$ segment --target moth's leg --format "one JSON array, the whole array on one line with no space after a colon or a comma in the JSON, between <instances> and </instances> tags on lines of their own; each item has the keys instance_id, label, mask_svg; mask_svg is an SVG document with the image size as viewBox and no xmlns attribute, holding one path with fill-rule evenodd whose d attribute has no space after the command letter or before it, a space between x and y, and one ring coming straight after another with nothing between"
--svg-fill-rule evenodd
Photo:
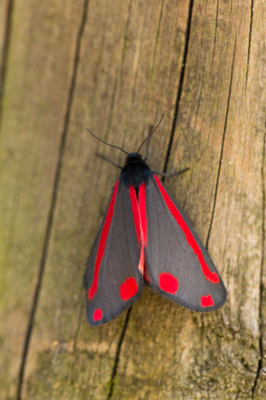
<instances>
[{"instance_id":1,"label":"moth's leg","mask_svg":"<svg viewBox=\"0 0 266 400\"><path fill-rule=\"evenodd\" d=\"M177 172L170 173L166 173L155 171L153 170L152 172L166 177L170 177L180 175L185 172L189 170L190 170L190 168L186 168L182 170Z\"/></svg>"},{"instance_id":2,"label":"moth's leg","mask_svg":"<svg viewBox=\"0 0 266 400\"><path fill-rule=\"evenodd\" d=\"M121 169L123 168L119 165L115 163L107 157L104 155L96 152L95 155L103 159L111 164L116 167L120 169Z\"/></svg>"}]
</instances>

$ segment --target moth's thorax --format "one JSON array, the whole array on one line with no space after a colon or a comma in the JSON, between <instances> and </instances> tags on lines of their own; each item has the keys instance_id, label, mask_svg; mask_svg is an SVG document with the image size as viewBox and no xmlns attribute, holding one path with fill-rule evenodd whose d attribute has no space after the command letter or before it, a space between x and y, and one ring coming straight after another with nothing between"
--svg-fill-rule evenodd
<instances>
[{"instance_id":1,"label":"moth's thorax","mask_svg":"<svg viewBox=\"0 0 266 400\"><path fill-rule=\"evenodd\" d=\"M132 153L127 156L126 160L125 165L122 170L120 175L120 179L127 188L130 185L136 188L140 186L143 182L143 181L147 184L149 180L151 172L150 168L148 166L142 158L141 154L136 153Z\"/></svg>"}]
</instances>

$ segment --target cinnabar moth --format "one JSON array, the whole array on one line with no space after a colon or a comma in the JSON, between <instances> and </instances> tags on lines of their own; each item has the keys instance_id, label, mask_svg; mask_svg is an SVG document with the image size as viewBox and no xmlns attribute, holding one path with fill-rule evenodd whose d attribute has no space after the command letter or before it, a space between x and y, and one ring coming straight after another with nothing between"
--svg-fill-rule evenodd
<instances>
[{"instance_id":1,"label":"cinnabar moth","mask_svg":"<svg viewBox=\"0 0 266 400\"><path fill-rule=\"evenodd\" d=\"M214 311L221 307L226 301L226 289L209 255L185 215L159 179L146 163L148 150L144 160L139 153L141 145L137 153L128 154L120 175L114 187L109 204L88 259L84 279L87 297L87 314L90 325L95 326L105 323L115 318L127 309L140 298L144 285L149 287L162 296L179 304L193 311L200 312Z\"/></svg>"}]
</instances>

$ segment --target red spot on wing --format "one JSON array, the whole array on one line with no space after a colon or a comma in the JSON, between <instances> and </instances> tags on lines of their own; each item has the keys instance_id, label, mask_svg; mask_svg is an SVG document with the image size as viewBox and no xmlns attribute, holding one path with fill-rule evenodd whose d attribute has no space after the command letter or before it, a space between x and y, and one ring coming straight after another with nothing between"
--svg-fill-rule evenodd
<instances>
[{"instance_id":1,"label":"red spot on wing","mask_svg":"<svg viewBox=\"0 0 266 400\"><path fill-rule=\"evenodd\" d=\"M201 306L204 307L209 307L214 305L215 304L211 296L212 295L208 295L206 296L202 296L201 299Z\"/></svg>"},{"instance_id":2,"label":"red spot on wing","mask_svg":"<svg viewBox=\"0 0 266 400\"><path fill-rule=\"evenodd\" d=\"M92 284L88 291L88 297L89 299L93 299L97 291L98 285L98 279L101 262L102 258L104 254L105 246L111 222L113 215L115 203L115 201L117 193L119 181L117 181L115 185L113 194L110 202L105 221L101 235L95 264L93 280Z\"/></svg>"},{"instance_id":3,"label":"red spot on wing","mask_svg":"<svg viewBox=\"0 0 266 400\"><path fill-rule=\"evenodd\" d=\"M207 280L208 280L215 284L219 282L220 280L216 272L211 272L205 261L201 251L197 243L180 213L171 199L162 185L158 177L154 175L155 180L167 206L170 211L177 222L181 228L183 232L186 237L187 241L197 256L201 266L203 273Z\"/></svg>"},{"instance_id":4,"label":"red spot on wing","mask_svg":"<svg viewBox=\"0 0 266 400\"><path fill-rule=\"evenodd\" d=\"M171 294L175 294L178 290L178 281L176 277L175 277L171 274L167 272L168 273L161 273L159 276L159 287L166 292Z\"/></svg>"},{"instance_id":5,"label":"red spot on wing","mask_svg":"<svg viewBox=\"0 0 266 400\"><path fill-rule=\"evenodd\" d=\"M95 309L93 316L93 320L96 321L101 320L102 318L102 310L100 309Z\"/></svg>"},{"instance_id":6,"label":"red spot on wing","mask_svg":"<svg viewBox=\"0 0 266 400\"><path fill-rule=\"evenodd\" d=\"M133 297L136 293L137 293L138 289L137 283L134 277L129 277L121 284L120 289L120 296L122 300L126 301Z\"/></svg>"}]
</instances>

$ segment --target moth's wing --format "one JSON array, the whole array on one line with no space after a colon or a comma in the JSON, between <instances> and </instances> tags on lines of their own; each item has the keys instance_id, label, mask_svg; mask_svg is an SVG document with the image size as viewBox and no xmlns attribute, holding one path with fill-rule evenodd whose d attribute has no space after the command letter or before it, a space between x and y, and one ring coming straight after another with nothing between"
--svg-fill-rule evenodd
<instances>
[{"instance_id":1,"label":"moth's wing","mask_svg":"<svg viewBox=\"0 0 266 400\"><path fill-rule=\"evenodd\" d=\"M201 312L212 311L221 307L226 302L226 290L222 281L209 255L185 215L165 188L157 176L152 175L147 186L145 191L146 197L147 243L145 250L145 260L150 276L150 285L155 292L193 311Z\"/></svg>"},{"instance_id":2,"label":"moth's wing","mask_svg":"<svg viewBox=\"0 0 266 400\"><path fill-rule=\"evenodd\" d=\"M135 228L130 199L128 191L123 184L117 181L104 218L88 259L84 279L87 297L87 315L89 323L93 326L99 325L108 322L126 310L141 296L143 289L143 278L138 269L140 254Z\"/></svg>"}]
</instances>

